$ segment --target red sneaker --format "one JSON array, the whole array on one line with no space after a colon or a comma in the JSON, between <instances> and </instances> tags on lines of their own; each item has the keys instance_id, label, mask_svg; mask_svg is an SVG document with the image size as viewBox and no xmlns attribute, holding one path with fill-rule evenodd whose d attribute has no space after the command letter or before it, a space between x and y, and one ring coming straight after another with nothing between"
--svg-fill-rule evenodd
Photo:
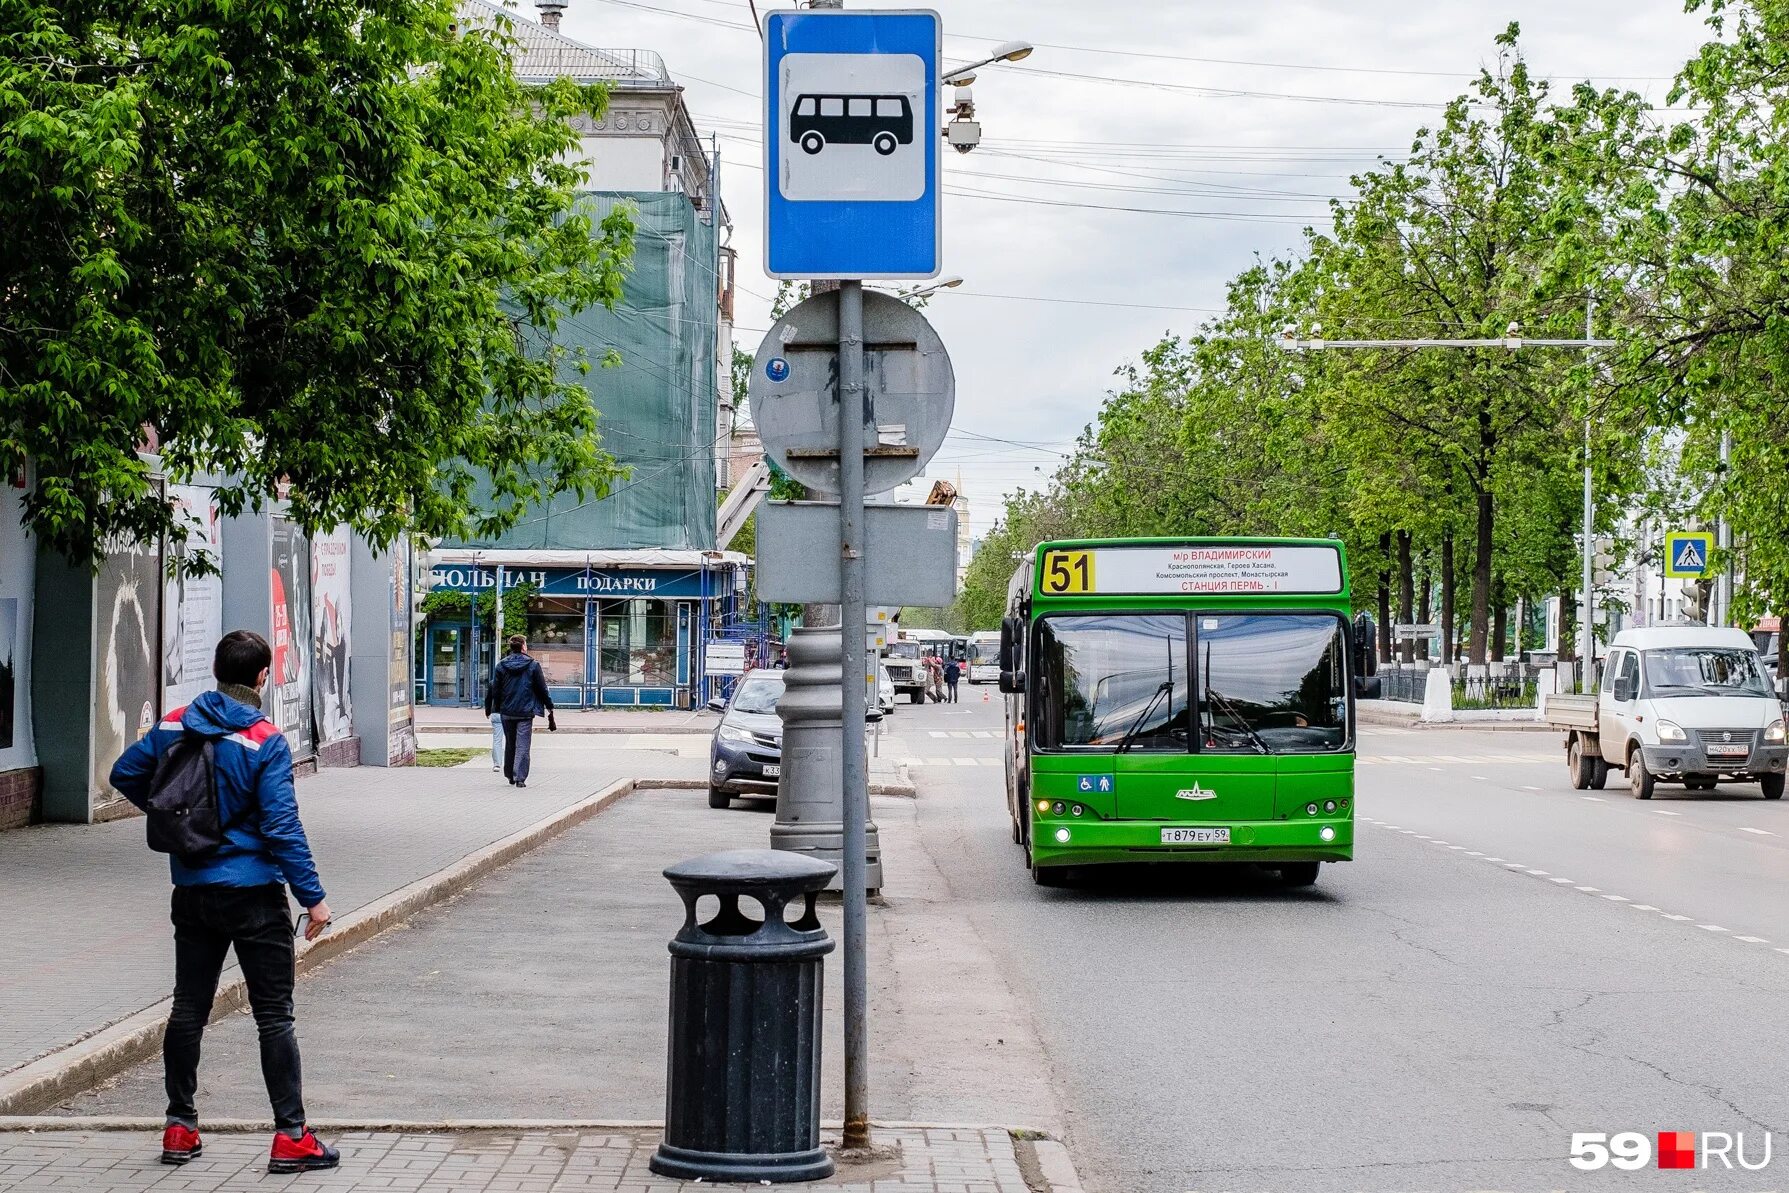
<instances>
[{"instance_id":1,"label":"red sneaker","mask_svg":"<svg viewBox=\"0 0 1789 1193\"><path fill-rule=\"evenodd\" d=\"M175 1124L166 1127L163 1136L161 1162L170 1165L184 1164L202 1154L202 1142L198 1132L183 1125Z\"/></svg>"},{"instance_id":2,"label":"red sneaker","mask_svg":"<svg viewBox=\"0 0 1789 1193\"><path fill-rule=\"evenodd\" d=\"M274 1174L287 1174L334 1168L339 1164L340 1156L337 1150L321 1142L308 1128L299 1140L294 1140L282 1131L276 1131L271 1149L268 1171Z\"/></svg>"}]
</instances>

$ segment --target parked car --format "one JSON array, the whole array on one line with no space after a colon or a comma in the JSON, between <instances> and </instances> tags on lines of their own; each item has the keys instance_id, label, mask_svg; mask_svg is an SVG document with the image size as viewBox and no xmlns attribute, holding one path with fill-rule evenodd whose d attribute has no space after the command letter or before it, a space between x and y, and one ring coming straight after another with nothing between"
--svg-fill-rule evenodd
<instances>
[{"instance_id":1,"label":"parked car","mask_svg":"<svg viewBox=\"0 0 1789 1193\"><path fill-rule=\"evenodd\" d=\"M877 675L877 706L883 715L891 715L895 712L896 698L896 688L886 665L879 661Z\"/></svg>"},{"instance_id":2,"label":"parked car","mask_svg":"<svg viewBox=\"0 0 1789 1193\"><path fill-rule=\"evenodd\" d=\"M711 700L709 707L723 713L712 738L709 783L709 807L726 808L734 795L776 795L781 771L782 723L777 714L777 705L784 692L784 669L757 669L738 679L730 701Z\"/></svg>"}]
</instances>

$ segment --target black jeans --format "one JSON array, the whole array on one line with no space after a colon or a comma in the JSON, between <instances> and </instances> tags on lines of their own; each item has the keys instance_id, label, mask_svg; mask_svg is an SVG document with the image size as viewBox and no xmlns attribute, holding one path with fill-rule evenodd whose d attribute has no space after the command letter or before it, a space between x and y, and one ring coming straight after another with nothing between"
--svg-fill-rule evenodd
<instances>
[{"instance_id":1,"label":"black jeans","mask_svg":"<svg viewBox=\"0 0 1789 1193\"><path fill-rule=\"evenodd\" d=\"M525 783L531 770L531 745L533 725L532 719L516 719L504 718L502 722L505 742L504 761L504 776L514 782Z\"/></svg>"},{"instance_id":2,"label":"black jeans","mask_svg":"<svg viewBox=\"0 0 1789 1193\"><path fill-rule=\"evenodd\" d=\"M948 701L953 703L958 701L958 680L947 680L948 697Z\"/></svg>"},{"instance_id":3,"label":"black jeans","mask_svg":"<svg viewBox=\"0 0 1789 1193\"><path fill-rule=\"evenodd\" d=\"M233 946L244 977L258 1030L262 1071L277 1128L300 1129L306 1121L301 1092L300 1058L294 1027L295 952L293 927L284 886L233 887L210 885L174 887L170 915L175 929L176 977L173 1004L164 1038L164 1064L168 1120L197 1128L195 1100L202 1033L209 1019L226 953Z\"/></svg>"}]
</instances>

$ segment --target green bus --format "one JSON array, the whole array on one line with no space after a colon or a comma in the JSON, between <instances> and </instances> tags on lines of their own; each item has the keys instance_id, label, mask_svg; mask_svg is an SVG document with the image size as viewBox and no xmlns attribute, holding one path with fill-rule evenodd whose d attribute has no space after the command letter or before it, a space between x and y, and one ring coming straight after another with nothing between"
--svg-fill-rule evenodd
<instances>
[{"instance_id":1,"label":"green bus","mask_svg":"<svg viewBox=\"0 0 1789 1193\"><path fill-rule=\"evenodd\" d=\"M1276 871L1287 886L1315 883L1321 863L1352 859L1356 649L1342 544L1331 540L1195 538L1044 542L1019 566L1010 582L1000 650L1000 689L1007 694L1006 778L1013 839L1024 846L1034 882L1055 887L1080 865L1150 862L1254 862Z\"/></svg>"}]
</instances>

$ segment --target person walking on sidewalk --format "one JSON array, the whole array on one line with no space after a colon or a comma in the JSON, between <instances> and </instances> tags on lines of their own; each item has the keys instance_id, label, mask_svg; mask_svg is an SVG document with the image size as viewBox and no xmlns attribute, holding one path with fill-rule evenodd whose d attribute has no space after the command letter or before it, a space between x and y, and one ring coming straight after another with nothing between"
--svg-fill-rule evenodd
<instances>
[{"instance_id":1,"label":"person walking on sidewalk","mask_svg":"<svg viewBox=\"0 0 1789 1193\"><path fill-rule=\"evenodd\" d=\"M554 707L539 663L527 654L525 636L516 633L508 638L508 653L496 664L485 698L485 713L501 717L504 739L503 774L512 785L525 789L530 771L533 719L544 711L548 718L548 731L556 731Z\"/></svg>"},{"instance_id":2,"label":"person walking on sidewalk","mask_svg":"<svg viewBox=\"0 0 1789 1193\"><path fill-rule=\"evenodd\" d=\"M127 749L111 770L110 781L129 801L148 812L151 844L170 853L175 960L175 993L163 1043L167 1109L161 1161L182 1165L202 1154L195 1103L200 1046L227 951L234 949L257 1025L261 1065L276 1124L268 1171L290 1173L336 1167L340 1154L307 1130L294 1019L295 945L286 886L308 914L307 939L316 939L332 919L296 806L291 749L282 733L260 712L260 692L267 680L273 654L265 638L239 629L222 637L213 658L218 688L167 714L150 733ZM193 829L209 838L187 852L157 839L159 802L179 779L193 776L207 797L207 824Z\"/></svg>"},{"instance_id":3,"label":"person walking on sidewalk","mask_svg":"<svg viewBox=\"0 0 1789 1193\"><path fill-rule=\"evenodd\" d=\"M944 678L948 693L947 700L951 703L958 703L958 687L961 676L961 665L956 659L946 661L944 668Z\"/></svg>"}]
</instances>

